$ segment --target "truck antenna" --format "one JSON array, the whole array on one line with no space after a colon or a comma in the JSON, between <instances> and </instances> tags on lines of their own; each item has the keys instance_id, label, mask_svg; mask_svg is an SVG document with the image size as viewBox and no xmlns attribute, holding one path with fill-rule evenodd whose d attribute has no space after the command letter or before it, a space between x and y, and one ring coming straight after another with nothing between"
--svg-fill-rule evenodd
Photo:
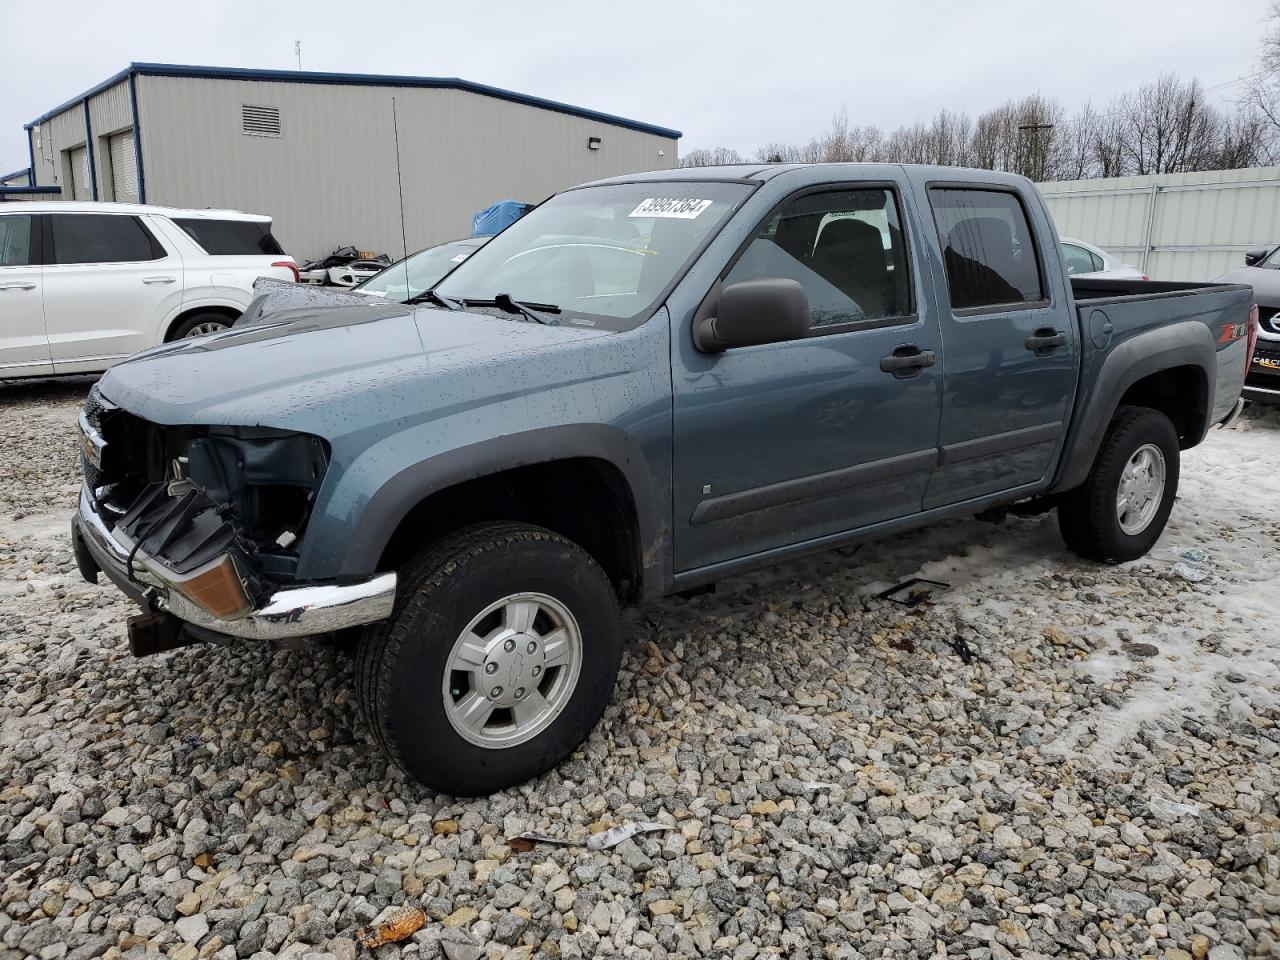
<instances>
[{"instance_id":1,"label":"truck antenna","mask_svg":"<svg viewBox=\"0 0 1280 960\"><path fill-rule=\"evenodd\" d=\"M399 204L400 224L402 239L402 260L405 276L405 295L408 299L413 295L409 285L409 274L407 262L407 246L401 166L396 99L393 95L391 99L395 148L395 159Z\"/></svg>"}]
</instances>

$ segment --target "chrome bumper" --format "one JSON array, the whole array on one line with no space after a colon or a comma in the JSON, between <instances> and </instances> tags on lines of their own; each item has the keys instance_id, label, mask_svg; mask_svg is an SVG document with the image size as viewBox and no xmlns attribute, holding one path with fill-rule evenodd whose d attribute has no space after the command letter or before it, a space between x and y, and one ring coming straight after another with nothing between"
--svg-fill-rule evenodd
<instances>
[{"instance_id":1,"label":"chrome bumper","mask_svg":"<svg viewBox=\"0 0 1280 960\"><path fill-rule=\"evenodd\" d=\"M396 573L385 573L357 583L300 586L275 591L264 605L235 620L218 619L170 587L164 567L140 551L133 558L131 578L128 571L129 551L114 538L101 519L87 487L82 487L78 511L71 524L77 560L88 580L96 579L85 566L85 552L93 564L134 601L172 614L190 624L227 636L261 640L294 638L324 633L384 620L391 615L395 602Z\"/></svg>"}]
</instances>

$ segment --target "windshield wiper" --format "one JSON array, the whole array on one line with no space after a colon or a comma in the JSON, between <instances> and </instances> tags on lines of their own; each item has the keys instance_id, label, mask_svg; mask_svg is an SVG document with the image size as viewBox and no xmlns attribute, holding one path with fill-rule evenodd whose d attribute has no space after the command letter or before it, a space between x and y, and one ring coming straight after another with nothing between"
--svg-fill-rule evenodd
<instances>
[{"instance_id":1,"label":"windshield wiper","mask_svg":"<svg viewBox=\"0 0 1280 960\"><path fill-rule=\"evenodd\" d=\"M463 302L468 306L495 306L509 313L520 313L528 319L541 324L550 325L558 325L560 321L545 314L560 313L561 309L558 305L538 303L527 303L513 299L508 293L499 293L490 300L468 298Z\"/></svg>"},{"instance_id":2,"label":"windshield wiper","mask_svg":"<svg viewBox=\"0 0 1280 960\"><path fill-rule=\"evenodd\" d=\"M415 304L427 302L433 302L450 310L454 311L463 309L463 303L444 296L433 290L428 290L425 293L412 297L405 301L408 304Z\"/></svg>"}]
</instances>

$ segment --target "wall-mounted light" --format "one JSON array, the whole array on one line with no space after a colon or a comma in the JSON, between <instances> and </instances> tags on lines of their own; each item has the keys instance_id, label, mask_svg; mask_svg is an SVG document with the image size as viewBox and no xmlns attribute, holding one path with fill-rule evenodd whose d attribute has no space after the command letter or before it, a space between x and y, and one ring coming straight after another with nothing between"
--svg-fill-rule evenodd
<instances>
[{"instance_id":1,"label":"wall-mounted light","mask_svg":"<svg viewBox=\"0 0 1280 960\"><path fill-rule=\"evenodd\" d=\"M600 150L602 146L602 141L600 137L589 137L588 142L588 150Z\"/></svg>"}]
</instances>

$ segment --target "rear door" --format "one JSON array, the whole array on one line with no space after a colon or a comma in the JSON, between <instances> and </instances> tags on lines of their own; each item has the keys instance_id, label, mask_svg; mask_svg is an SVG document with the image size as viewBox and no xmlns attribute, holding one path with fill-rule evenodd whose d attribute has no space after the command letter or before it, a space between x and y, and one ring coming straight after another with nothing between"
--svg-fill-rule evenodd
<instances>
[{"instance_id":1,"label":"rear door","mask_svg":"<svg viewBox=\"0 0 1280 960\"><path fill-rule=\"evenodd\" d=\"M111 171L112 197L115 201L136 203L138 198L136 156L134 139L132 131L126 131L111 136L108 141L108 149Z\"/></svg>"},{"instance_id":2,"label":"rear door","mask_svg":"<svg viewBox=\"0 0 1280 960\"><path fill-rule=\"evenodd\" d=\"M1037 238L1056 236L1040 203L1031 204L1015 187L976 182L925 183L944 283L937 284L946 361L940 436L939 466L925 494L924 507L933 508L1038 484L1054 470L1065 434L1080 362L1073 304L1066 295L1057 249L1044 250Z\"/></svg>"},{"instance_id":3,"label":"rear door","mask_svg":"<svg viewBox=\"0 0 1280 960\"><path fill-rule=\"evenodd\" d=\"M88 154L86 146L71 150L69 156L72 178L72 200L93 200L89 171Z\"/></svg>"},{"instance_id":4,"label":"rear door","mask_svg":"<svg viewBox=\"0 0 1280 960\"><path fill-rule=\"evenodd\" d=\"M48 343L45 331L41 269L39 262L40 216L31 214L3 212L0 216L0 378L47 374L52 372Z\"/></svg>"},{"instance_id":5,"label":"rear door","mask_svg":"<svg viewBox=\"0 0 1280 960\"><path fill-rule=\"evenodd\" d=\"M917 301L918 265L905 224L908 198L891 182L855 183L800 189L769 212L722 274L721 285L774 276L795 280L805 289L813 322L810 338L731 349L719 354L698 353L686 328L673 340L675 557L679 573L918 513L935 460L941 376L937 319L927 303Z\"/></svg>"},{"instance_id":6,"label":"rear door","mask_svg":"<svg viewBox=\"0 0 1280 960\"><path fill-rule=\"evenodd\" d=\"M170 251L139 217L125 214L52 213L47 215L46 265L44 271L46 327L52 361L59 374L103 369L118 359L157 344L163 319L179 309L182 297L182 262L176 251Z\"/></svg>"}]
</instances>

